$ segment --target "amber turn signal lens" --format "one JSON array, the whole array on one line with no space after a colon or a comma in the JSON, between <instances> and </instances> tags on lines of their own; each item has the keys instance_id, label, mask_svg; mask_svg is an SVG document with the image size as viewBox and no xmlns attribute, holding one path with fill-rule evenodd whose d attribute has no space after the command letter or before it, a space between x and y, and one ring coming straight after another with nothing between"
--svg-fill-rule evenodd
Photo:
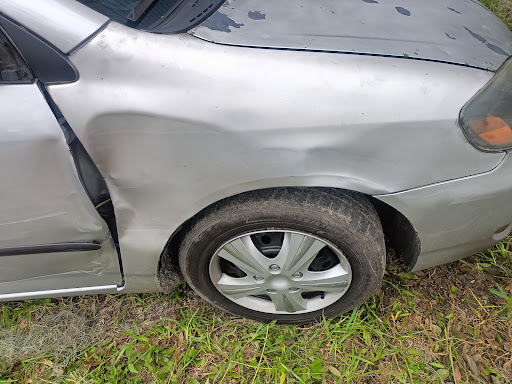
<instances>
[{"instance_id":1,"label":"amber turn signal lens","mask_svg":"<svg viewBox=\"0 0 512 384\"><path fill-rule=\"evenodd\" d=\"M507 124L504 120L498 117L489 117L482 119L477 119L469 121L469 124L472 130L482 139L492 145L503 145L507 144L512 143L512 130Z\"/></svg>"},{"instance_id":2,"label":"amber turn signal lens","mask_svg":"<svg viewBox=\"0 0 512 384\"><path fill-rule=\"evenodd\" d=\"M483 151L492 152L512 151L512 55L502 65L491 79L462 109L460 115L460 122L467 138L474 146Z\"/></svg>"}]
</instances>

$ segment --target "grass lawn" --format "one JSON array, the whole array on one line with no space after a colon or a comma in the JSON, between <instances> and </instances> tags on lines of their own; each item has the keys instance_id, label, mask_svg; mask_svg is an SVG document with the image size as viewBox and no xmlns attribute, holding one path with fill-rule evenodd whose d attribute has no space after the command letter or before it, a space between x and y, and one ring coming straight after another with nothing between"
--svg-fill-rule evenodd
<instances>
[{"instance_id":1,"label":"grass lawn","mask_svg":"<svg viewBox=\"0 0 512 384\"><path fill-rule=\"evenodd\" d=\"M323 383L512 383L512 239L508 238L494 248L471 258L413 274L399 272L391 265L378 292L364 305L339 317L303 327L256 323L218 311L198 298L184 286L171 295L106 295L2 304L0 308L0 383ZM483 2L511 27L512 23L512 0L488 0Z\"/></svg>"},{"instance_id":2,"label":"grass lawn","mask_svg":"<svg viewBox=\"0 0 512 384\"><path fill-rule=\"evenodd\" d=\"M512 383L512 239L508 239L496 247L472 258L413 274L401 273L390 267L381 288L366 304L340 317L303 327L256 323L218 311L196 297L185 286L171 295L109 295L5 304L1 307L0 330L0 382L33 383L268 383L392 383L473 383L477 382Z\"/></svg>"},{"instance_id":3,"label":"grass lawn","mask_svg":"<svg viewBox=\"0 0 512 384\"><path fill-rule=\"evenodd\" d=\"M481 2L489 9L493 12L512 30L512 0L482 0Z\"/></svg>"}]
</instances>

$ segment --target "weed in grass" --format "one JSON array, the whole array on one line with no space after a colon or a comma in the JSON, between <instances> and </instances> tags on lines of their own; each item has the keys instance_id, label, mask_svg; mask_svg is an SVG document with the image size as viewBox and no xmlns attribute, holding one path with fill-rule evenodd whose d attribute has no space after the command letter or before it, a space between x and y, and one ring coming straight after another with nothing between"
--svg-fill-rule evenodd
<instances>
[{"instance_id":1,"label":"weed in grass","mask_svg":"<svg viewBox=\"0 0 512 384\"><path fill-rule=\"evenodd\" d=\"M490 292L501 298L505 301L503 308L499 311L501 315L502 314L506 317L511 317L512 315L512 296L508 296L501 286L497 285L497 289L490 289Z\"/></svg>"}]
</instances>

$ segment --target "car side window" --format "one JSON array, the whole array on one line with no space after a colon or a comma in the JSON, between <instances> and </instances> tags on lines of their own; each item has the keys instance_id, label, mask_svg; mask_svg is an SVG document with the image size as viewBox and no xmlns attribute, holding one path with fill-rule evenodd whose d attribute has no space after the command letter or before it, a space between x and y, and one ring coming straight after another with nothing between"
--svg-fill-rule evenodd
<instances>
[{"instance_id":1,"label":"car side window","mask_svg":"<svg viewBox=\"0 0 512 384\"><path fill-rule=\"evenodd\" d=\"M29 68L17 50L2 29L0 27L0 84L19 83L33 83L33 77Z\"/></svg>"}]
</instances>

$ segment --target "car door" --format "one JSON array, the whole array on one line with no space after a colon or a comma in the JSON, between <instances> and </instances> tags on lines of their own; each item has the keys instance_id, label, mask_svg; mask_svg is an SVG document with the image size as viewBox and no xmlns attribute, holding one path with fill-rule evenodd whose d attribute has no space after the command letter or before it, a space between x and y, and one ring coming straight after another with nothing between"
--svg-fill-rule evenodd
<instances>
[{"instance_id":1,"label":"car door","mask_svg":"<svg viewBox=\"0 0 512 384\"><path fill-rule=\"evenodd\" d=\"M24 51L19 52L8 35L9 20L4 20L0 29L0 300L69 294L84 292L114 292L123 281L117 251L108 226L99 214L80 180L74 160L63 131L44 95L44 89L40 78L45 76L44 70L31 71L28 66ZM55 68L50 57L32 41L25 38L22 44L37 51L27 51L29 56L34 53L49 69Z\"/></svg>"}]
</instances>

